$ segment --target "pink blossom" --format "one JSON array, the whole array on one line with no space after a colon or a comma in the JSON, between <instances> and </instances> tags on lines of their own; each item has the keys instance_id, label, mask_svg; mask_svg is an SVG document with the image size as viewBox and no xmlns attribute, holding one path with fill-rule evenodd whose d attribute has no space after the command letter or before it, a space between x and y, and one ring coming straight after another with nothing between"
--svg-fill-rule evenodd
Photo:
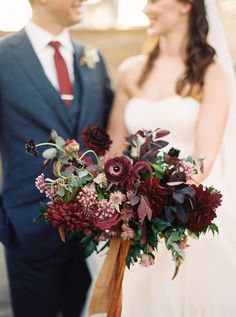
<instances>
[{"instance_id":1,"label":"pink blossom","mask_svg":"<svg viewBox=\"0 0 236 317\"><path fill-rule=\"evenodd\" d=\"M181 165L184 171L184 172L186 179L187 180L193 179L192 178L192 177L195 173L195 167L192 163L184 161L181 161Z\"/></svg>"},{"instance_id":2,"label":"pink blossom","mask_svg":"<svg viewBox=\"0 0 236 317\"><path fill-rule=\"evenodd\" d=\"M123 220L126 222L128 222L134 218L134 214L132 206L130 204L126 203L123 207L121 211L121 215Z\"/></svg>"},{"instance_id":3,"label":"pink blossom","mask_svg":"<svg viewBox=\"0 0 236 317\"><path fill-rule=\"evenodd\" d=\"M42 174L37 177L35 181L35 185L36 187L40 192L41 193L45 193L46 197L47 197L52 200L59 196L57 194L58 186L54 184L52 185L46 184L43 172Z\"/></svg>"},{"instance_id":4,"label":"pink blossom","mask_svg":"<svg viewBox=\"0 0 236 317\"><path fill-rule=\"evenodd\" d=\"M129 189L127 192L127 197L130 201L132 197L135 196L136 196L136 192L133 190Z\"/></svg>"},{"instance_id":5,"label":"pink blossom","mask_svg":"<svg viewBox=\"0 0 236 317\"><path fill-rule=\"evenodd\" d=\"M152 255L148 254L142 254L141 257L140 265L144 267L148 267L154 265L154 257Z\"/></svg>"},{"instance_id":6,"label":"pink blossom","mask_svg":"<svg viewBox=\"0 0 236 317\"><path fill-rule=\"evenodd\" d=\"M94 227L97 229L104 230L110 230L120 223L122 219L120 213L118 213L110 201L103 199L104 200L100 200L97 204L97 209L93 216Z\"/></svg>"},{"instance_id":7,"label":"pink blossom","mask_svg":"<svg viewBox=\"0 0 236 317\"><path fill-rule=\"evenodd\" d=\"M46 185L44 175L43 173L37 177L35 181L35 184L36 188L41 192L39 193L44 193L46 189Z\"/></svg>"},{"instance_id":8,"label":"pink blossom","mask_svg":"<svg viewBox=\"0 0 236 317\"><path fill-rule=\"evenodd\" d=\"M123 223L122 228L123 232L121 234L121 238L124 240L130 240L134 238L135 237L135 233L133 229L128 226L124 224Z\"/></svg>"},{"instance_id":9,"label":"pink blossom","mask_svg":"<svg viewBox=\"0 0 236 317\"><path fill-rule=\"evenodd\" d=\"M66 140L65 144L65 148L66 152L68 155L72 155L73 153L77 153L79 151L80 147L80 145L73 139L69 139L67 140Z\"/></svg>"},{"instance_id":10,"label":"pink blossom","mask_svg":"<svg viewBox=\"0 0 236 317\"><path fill-rule=\"evenodd\" d=\"M95 208L96 210L97 199L96 192L95 190L88 187L84 187L79 193L77 197L78 202L83 206L84 210L85 213L91 217L94 211Z\"/></svg>"},{"instance_id":11,"label":"pink blossom","mask_svg":"<svg viewBox=\"0 0 236 317\"><path fill-rule=\"evenodd\" d=\"M59 200L59 197L57 193L58 189L58 186L57 185L53 185L52 189L50 185L47 185L45 192L46 197L47 197L52 200L55 200L57 197ZM61 201L61 198L60 199Z\"/></svg>"},{"instance_id":12,"label":"pink blossom","mask_svg":"<svg viewBox=\"0 0 236 317\"><path fill-rule=\"evenodd\" d=\"M110 194L110 201L115 205L119 205L126 200L126 196L122 193L119 191L115 192Z\"/></svg>"},{"instance_id":13,"label":"pink blossom","mask_svg":"<svg viewBox=\"0 0 236 317\"><path fill-rule=\"evenodd\" d=\"M188 247L187 240L188 239L183 239L185 240L181 240L178 244L179 248L182 250L183 250Z\"/></svg>"}]
</instances>

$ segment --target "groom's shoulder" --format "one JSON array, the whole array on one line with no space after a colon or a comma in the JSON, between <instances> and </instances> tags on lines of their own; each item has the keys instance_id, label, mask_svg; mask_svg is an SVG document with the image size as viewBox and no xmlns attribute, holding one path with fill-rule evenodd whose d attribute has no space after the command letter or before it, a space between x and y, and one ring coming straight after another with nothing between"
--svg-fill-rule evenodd
<instances>
[{"instance_id":1,"label":"groom's shoulder","mask_svg":"<svg viewBox=\"0 0 236 317\"><path fill-rule=\"evenodd\" d=\"M25 34L24 30L21 30L21 31L3 36L0 40L0 52L1 58L6 57L7 59L8 50L9 48L13 48L13 49L24 39L25 35Z\"/></svg>"},{"instance_id":2,"label":"groom's shoulder","mask_svg":"<svg viewBox=\"0 0 236 317\"><path fill-rule=\"evenodd\" d=\"M13 39L14 41L15 35L16 34L9 34L11 35L6 35L2 37L1 36L0 43L0 50L2 51L9 46L9 43L10 45Z\"/></svg>"}]
</instances>

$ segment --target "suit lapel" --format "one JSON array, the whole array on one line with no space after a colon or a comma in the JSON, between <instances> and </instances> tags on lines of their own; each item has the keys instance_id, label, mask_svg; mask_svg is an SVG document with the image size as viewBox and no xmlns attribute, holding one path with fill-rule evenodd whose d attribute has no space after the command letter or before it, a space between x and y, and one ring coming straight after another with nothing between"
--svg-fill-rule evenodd
<instances>
[{"instance_id":1,"label":"suit lapel","mask_svg":"<svg viewBox=\"0 0 236 317\"><path fill-rule=\"evenodd\" d=\"M90 121L92 123L94 115L93 110L94 100L96 99L97 93L98 83L95 75L96 73L95 69L90 68L86 65L81 65L80 62L83 55L83 46L77 44L73 42L74 49L75 55L75 70L77 71L78 75L80 90L80 96L79 100L80 114L79 120L77 120L76 134L75 137L78 137L80 133L80 123L86 121L89 125Z\"/></svg>"},{"instance_id":2,"label":"suit lapel","mask_svg":"<svg viewBox=\"0 0 236 317\"><path fill-rule=\"evenodd\" d=\"M12 50L15 57L22 69L25 73L29 79L29 81L39 92L44 99L50 108L51 107L55 115L59 120L61 125L71 134L71 129L70 124L67 119L67 111L66 107L61 100L58 93L49 80L45 74L42 66L28 38L24 30L21 30L18 34L14 43L11 43L11 45L14 49Z\"/></svg>"},{"instance_id":3,"label":"suit lapel","mask_svg":"<svg viewBox=\"0 0 236 317\"><path fill-rule=\"evenodd\" d=\"M79 115L76 124L74 132L74 137L77 138L79 133L78 132L80 129L80 119L82 115L82 114L86 109L85 105L86 93L87 82L86 81L86 73L82 66L81 68L80 61L83 54L83 47L73 42L74 52L74 68L77 75L78 80L79 84L79 99L78 97L79 103Z\"/></svg>"}]
</instances>

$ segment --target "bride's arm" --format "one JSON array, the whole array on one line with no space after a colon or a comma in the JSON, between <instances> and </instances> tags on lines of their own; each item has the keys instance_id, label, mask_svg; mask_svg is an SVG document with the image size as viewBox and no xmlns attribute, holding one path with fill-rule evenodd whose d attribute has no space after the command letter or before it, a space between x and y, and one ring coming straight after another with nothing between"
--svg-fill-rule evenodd
<instances>
[{"instance_id":1,"label":"bride's arm","mask_svg":"<svg viewBox=\"0 0 236 317\"><path fill-rule=\"evenodd\" d=\"M125 143L125 139L128 135L128 131L127 131L124 119L124 113L125 107L129 99L127 84L127 73L126 66L123 64L119 67L117 79L115 91L116 91L113 105L108 123L108 132L113 142L111 146L110 153L117 154L122 154L126 147Z\"/></svg>"},{"instance_id":2,"label":"bride's arm","mask_svg":"<svg viewBox=\"0 0 236 317\"><path fill-rule=\"evenodd\" d=\"M201 182L208 176L219 151L221 146L229 110L229 96L227 79L223 70L218 64L213 64L208 69L206 73L204 85L203 97L196 129L193 157L196 159L200 158L204 158L204 172L199 174L193 178L198 182Z\"/></svg>"}]
</instances>

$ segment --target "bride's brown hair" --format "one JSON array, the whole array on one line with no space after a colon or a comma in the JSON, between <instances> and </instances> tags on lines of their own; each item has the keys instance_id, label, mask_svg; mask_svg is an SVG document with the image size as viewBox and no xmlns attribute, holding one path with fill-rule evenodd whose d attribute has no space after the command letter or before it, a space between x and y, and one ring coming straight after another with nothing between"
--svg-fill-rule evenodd
<instances>
[{"instance_id":1,"label":"bride's brown hair","mask_svg":"<svg viewBox=\"0 0 236 317\"><path fill-rule=\"evenodd\" d=\"M204 84L204 77L207 67L214 62L216 54L214 48L207 43L207 36L209 31L209 27L206 15L204 0L176 0L182 2L191 2L192 6L189 18L189 38L186 50L186 58L185 60L186 70L176 83L176 93L180 95L188 96L193 94L197 94L201 92ZM150 73L154 63L159 54L160 48L158 42L152 51L148 55L148 57L142 73L138 81L138 85L142 86Z\"/></svg>"}]
</instances>

